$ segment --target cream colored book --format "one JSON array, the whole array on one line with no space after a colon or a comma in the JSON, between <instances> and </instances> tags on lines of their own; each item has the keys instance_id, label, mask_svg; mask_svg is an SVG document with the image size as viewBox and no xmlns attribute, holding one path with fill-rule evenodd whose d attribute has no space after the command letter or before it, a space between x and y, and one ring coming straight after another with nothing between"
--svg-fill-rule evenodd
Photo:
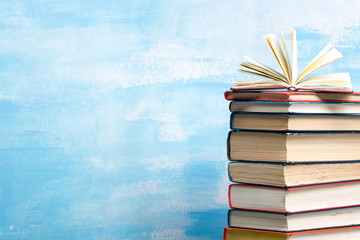
<instances>
[{"instance_id":1,"label":"cream colored book","mask_svg":"<svg viewBox=\"0 0 360 240\"><path fill-rule=\"evenodd\" d=\"M298 76L297 61L297 55L296 32L292 28L291 33L291 62L290 60L289 53L287 49L283 33L281 34L283 48L275 34L269 34L264 37L266 44L270 50L281 70L281 73L249 57L245 57L246 60L239 65L244 68L239 70L239 72L267 79L263 81L239 81L234 83L233 90L261 89L282 88L287 88L290 90L298 90L296 89L319 91L339 91L350 92L352 91L352 87L349 73L335 73L310 76L313 73L319 69L341 58L342 56L340 52L336 50L334 46L329 43L305 68Z\"/></svg>"}]
</instances>

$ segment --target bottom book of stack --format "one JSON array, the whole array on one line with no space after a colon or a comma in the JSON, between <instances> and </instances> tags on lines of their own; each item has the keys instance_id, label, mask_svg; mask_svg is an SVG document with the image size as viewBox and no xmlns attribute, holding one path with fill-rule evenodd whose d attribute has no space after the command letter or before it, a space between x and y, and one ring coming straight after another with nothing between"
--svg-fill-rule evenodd
<instances>
[{"instance_id":1,"label":"bottom book of stack","mask_svg":"<svg viewBox=\"0 0 360 240\"><path fill-rule=\"evenodd\" d=\"M356 240L360 239L360 226L352 226L350 227L332 228L326 229L305 231L291 232L292 233L283 232L256 230L226 227L224 230L223 240L228 240Z\"/></svg>"},{"instance_id":2,"label":"bottom book of stack","mask_svg":"<svg viewBox=\"0 0 360 240\"><path fill-rule=\"evenodd\" d=\"M234 209L229 210L229 227L236 227L261 230L266 230L284 232L292 232L310 230L314 230L341 227L360 226L360 207L347 207L345 208L339 208L327 210L295 213L286 213L244 210Z\"/></svg>"}]
</instances>

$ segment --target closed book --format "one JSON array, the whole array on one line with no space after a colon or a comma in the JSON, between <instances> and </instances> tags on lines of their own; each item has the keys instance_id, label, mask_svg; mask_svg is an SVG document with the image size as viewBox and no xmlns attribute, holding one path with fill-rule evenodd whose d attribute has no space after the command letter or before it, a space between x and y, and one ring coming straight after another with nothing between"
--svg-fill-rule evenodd
<instances>
[{"instance_id":1,"label":"closed book","mask_svg":"<svg viewBox=\"0 0 360 240\"><path fill-rule=\"evenodd\" d=\"M224 228L223 240L356 240L360 239L360 226L352 226L354 227L335 228L307 231L303 231L288 233L279 232L271 231L265 231L248 229L236 228L232 228L228 227Z\"/></svg>"},{"instance_id":2,"label":"closed book","mask_svg":"<svg viewBox=\"0 0 360 240\"><path fill-rule=\"evenodd\" d=\"M312 185L284 188L267 186L243 184L231 184L229 187L229 204L231 208L250 210L257 210L284 213L294 213L332 209L341 207L358 206L360 205L360 181L353 181L349 182L333 183L326 184Z\"/></svg>"},{"instance_id":3,"label":"closed book","mask_svg":"<svg viewBox=\"0 0 360 240\"><path fill-rule=\"evenodd\" d=\"M296 101L304 102L302 101L309 102L360 102L360 93L358 92L349 93L347 92L342 93L336 92L320 92L298 91L226 91L224 94L225 99L229 101L238 101L236 100L245 101L261 101L290 102L298 102Z\"/></svg>"},{"instance_id":4,"label":"closed book","mask_svg":"<svg viewBox=\"0 0 360 240\"><path fill-rule=\"evenodd\" d=\"M228 171L229 179L234 182L269 186L286 187L292 187L325 183L330 183L347 181L360 180L360 161L351 162L331 163L322 162L324 163L299 163L293 164L283 163L243 161L233 161L228 164Z\"/></svg>"},{"instance_id":5,"label":"closed book","mask_svg":"<svg viewBox=\"0 0 360 240\"><path fill-rule=\"evenodd\" d=\"M231 114L230 121L230 128L234 130L247 130L292 131L296 132L297 131L360 131L360 114L291 114L289 113L285 114L263 113L236 112Z\"/></svg>"},{"instance_id":6,"label":"closed book","mask_svg":"<svg viewBox=\"0 0 360 240\"><path fill-rule=\"evenodd\" d=\"M308 114L312 113L317 114L360 114L360 103L350 103L340 102L336 103L322 102L279 102L257 101L234 101L229 103L229 108L231 112L248 112L271 113L304 113Z\"/></svg>"},{"instance_id":7,"label":"closed book","mask_svg":"<svg viewBox=\"0 0 360 240\"><path fill-rule=\"evenodd\" d=\"M360 132L354 132L337 133L331 132L310 132L300 133L278 132L241 131L230 131L228 135L227 145L228 159L233 160L264 161L271 162L330 162L353 161L360 159Z\"/></svg>"},{"instance_id":8,"label":"closed book","mask_svg":"<svg viewBox=\"0 0 360 240\"><path fill-rule=\"evenodd\" d=\"M339 208L328 210L294 213L284 213L261 211L262 210L255 211L235 209L228 210L228 223L229 227L237 227L241 228L263 230L283 232L293 232L309 230L314 230L339 227L360 226L360 207L348 207L344 208Z\"/></svg>"}]
</instances>

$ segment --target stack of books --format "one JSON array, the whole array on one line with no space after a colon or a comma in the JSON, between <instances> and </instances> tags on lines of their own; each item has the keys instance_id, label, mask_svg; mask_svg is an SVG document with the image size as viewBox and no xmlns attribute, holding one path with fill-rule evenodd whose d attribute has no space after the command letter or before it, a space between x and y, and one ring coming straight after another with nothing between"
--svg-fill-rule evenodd
<instances>
[{"instance_id":1,"label":"stack of books","mask_svg":"<svg viewBox=\"0 0 360 240\"><path fill-rule=\"evenodd\" d=\"M228 191L229 200L228 225L224 230L224 240L336 240L360 240L360 94L349 91L349 86L337 85L330 81L330 92L323 89L326 84L321 86L321 91L314 86L315 91L293 91L294 84L290 82L285 90L273 90L267 85L267 91L259 90L257 86L252 89L250 83L237 84L229 91L225 91L225 98L230 101L230 129L227 142L228 157L230 161L228 167L229 177L232 182Z\"/></svg>"},{"instance_id":2,"label":"stack of books","mask_svg":"<svg viewBox=\"0 0 360 240\"><path fill-rule=\"evenodd\" d=\"M229 228L225 228L225 239L331 239L330 235L335 238L360 240L360 202L360 93L328 93L277 91L227 91L224 96L230 101L230 130L228 138L229 178L234 184L229 185ZM325 94L328 99L323 100Z\"/></svg>"}]
</instances>

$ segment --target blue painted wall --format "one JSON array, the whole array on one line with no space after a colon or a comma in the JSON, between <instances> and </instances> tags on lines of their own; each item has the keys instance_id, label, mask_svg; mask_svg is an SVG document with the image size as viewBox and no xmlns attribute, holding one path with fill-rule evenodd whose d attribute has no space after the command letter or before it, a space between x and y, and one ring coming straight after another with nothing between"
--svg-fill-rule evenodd
<instances>
[{"instance_id":1,"label":"blue painted wall","mask_svg":"<svg viewBox=\"0 0 360 240\"><path fill-rule=\"evenodd\" d=\"M228 128L228 104L223 98L223 92L228 89L233 81L249 78L236 72L243 55L248 55L275 67L270 53L262 39L264 34L285 32L288 39L291 26L298 30L299 66L304 66L329 42L333 42L344 58L326 67L322 72L350 72L355 90L360 91L360 44L360 3L356 1L327 0L323 1L216 1L196 0L174 1L135 1L95 0L89 1L5 0L0 2L0 220L0 239L221 239L226 220L227 205L226 140Z\"/></svg>"}]
</instances>

